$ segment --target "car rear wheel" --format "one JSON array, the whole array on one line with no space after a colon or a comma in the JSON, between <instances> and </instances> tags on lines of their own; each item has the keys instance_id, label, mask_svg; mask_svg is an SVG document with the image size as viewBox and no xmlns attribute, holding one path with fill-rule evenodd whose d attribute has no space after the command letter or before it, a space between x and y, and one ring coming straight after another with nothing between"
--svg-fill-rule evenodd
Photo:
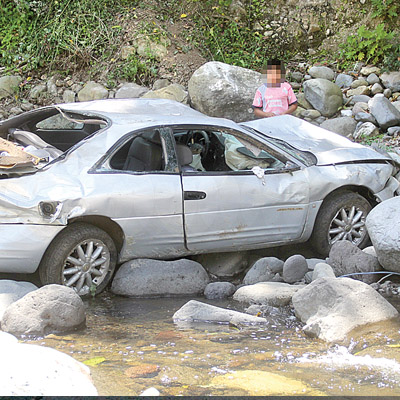
<instances>
[{"instance_id":1,"label":"car rear wheel","mask_svg":"<svg viewBox=\"0 0 400 400\"><path fill-rule=\"evenodd\" d=\"M362 248L368 244L369 238L365 223L366 218L371 208L370 203L363 197L357 193L348 191L344 191L336 194L324 201L318 213L311 238L311 243L315 250L323 256L328 256L330 249L335 242L342 240L346 240L350 241L355 245Z\"/></svg>"},{"instance_id":2,"label":"car rear wheel","mask_svg":"<svg viewBox=\"0 0 400 400\"><path fill-rule=\"evenodd\" d=\"M98 227L89 224L81 223L74 223L66 228L55 238L46 251L39 267L39 274L42 284L61 284L72 288L81 296L86 296L92 294L97 294L104 290L112 276L116 265L117 255L115 244L109 235Z\"/></svg>"}]
</instances>

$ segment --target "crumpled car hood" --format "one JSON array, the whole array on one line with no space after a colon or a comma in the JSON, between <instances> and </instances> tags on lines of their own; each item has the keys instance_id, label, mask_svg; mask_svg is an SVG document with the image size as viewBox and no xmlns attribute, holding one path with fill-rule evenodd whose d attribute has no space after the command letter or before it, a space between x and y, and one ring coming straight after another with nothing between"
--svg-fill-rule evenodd
<instances>
[{"instance_id":1,"label":"crumpled car hood","mask_svg":"<svg viewBox=\"0 0 400 400\"><path fill-rule=\"evenodd\" d=\"M267 136L283 140L299 150L310 152L316 156L318 165L325 165L356 161L379 160L391 160L390 157L383 155L368 147L355 143L344 137L314 125L298 118L287 115L270 118L265 118L242 123L241 125L247 126Z\"/></svg>"}]
</instances>

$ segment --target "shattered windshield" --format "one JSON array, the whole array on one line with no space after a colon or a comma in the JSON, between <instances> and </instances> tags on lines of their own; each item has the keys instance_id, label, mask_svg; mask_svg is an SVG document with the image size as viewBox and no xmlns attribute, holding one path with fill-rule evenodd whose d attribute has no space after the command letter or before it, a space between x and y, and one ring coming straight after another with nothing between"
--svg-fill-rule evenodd
<instances>
[{"instance_id":1,"label":"shattered windshield","mask_svg":"<svg viewBox=\"0 0 400 400\"><path fill-rule=\"evenodd\" d=\"M242 125L240 126L245 129L258 136L267 137L269 141L273 144L278 148L289 154L299 160L307 166L315 165L317 161L316 157L312 153L304 151L299 150L286 142L280 139L274 138L270 136L264 134L248 126Z\"/></svg>"}]
</instances>

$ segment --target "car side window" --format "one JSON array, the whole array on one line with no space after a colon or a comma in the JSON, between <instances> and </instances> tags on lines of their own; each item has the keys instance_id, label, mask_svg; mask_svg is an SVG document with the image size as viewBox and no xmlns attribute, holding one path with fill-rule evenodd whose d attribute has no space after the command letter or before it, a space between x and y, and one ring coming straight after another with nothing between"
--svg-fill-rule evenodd
<instances>
[{"instance_id":1,"label":"car side window","mask_svg":"<svg viewBox=\"0 0 400 400\"><path fill-rule=\"evenodd\" d=\"M160 134L158 130L150 130L134 136L124 143L111 157L109 161L110 168L116 170L136 172L155 171L165 171L165 162L166 156L164 151Z\"/></svg>"},{"instance_id":2,"label":"car side window","mask_svg":"<svg viewBox=\"0 0 400 400\"><path fill-rule=\"evenodd\" d=\"M243 135L235 135L233 132L224 130L175 130L174 135L176 143L177 158L183 172L193 172L248 171L257 166L263 169L277 170L285 167L286 159L280 154L255 140L251 138L247 138ZM191 150L189 155L185 147Z\"/></svg>"}]
</instances>

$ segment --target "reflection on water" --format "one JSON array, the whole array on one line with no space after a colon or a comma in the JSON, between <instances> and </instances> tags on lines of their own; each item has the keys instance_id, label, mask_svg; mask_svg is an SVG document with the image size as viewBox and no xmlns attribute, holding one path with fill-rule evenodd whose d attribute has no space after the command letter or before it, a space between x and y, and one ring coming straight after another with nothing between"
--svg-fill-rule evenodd
<instances>
[{"instance_id":1,"label":"reflection on water","mask_svg":"<svg viewBox=\"0 0 400 400\"><path fill-rule=\"evenodd\" d=\"M301 325L291 313L289 308L272 313L266 326L238 328L229 325L207 324L197 324L190 326L177 326L172 321L172 315L190 299L129 299L105 294L93 300L87 301L87 328L83 331L63 336L52 335L35 341L69 354L78 360L89 364L95 385L101 395L137 395L147 388L156 387L162 395L324 395L352 395L367 396L400 395L400 358L397 354L400 341L398 320L364 328L352 342L344 347L330 345L315 339L308 338L301 332ZM240 310L241 305L230 301L209 301L202 298L198 300L218 306Z\"/></svg>"}]
</instances>

